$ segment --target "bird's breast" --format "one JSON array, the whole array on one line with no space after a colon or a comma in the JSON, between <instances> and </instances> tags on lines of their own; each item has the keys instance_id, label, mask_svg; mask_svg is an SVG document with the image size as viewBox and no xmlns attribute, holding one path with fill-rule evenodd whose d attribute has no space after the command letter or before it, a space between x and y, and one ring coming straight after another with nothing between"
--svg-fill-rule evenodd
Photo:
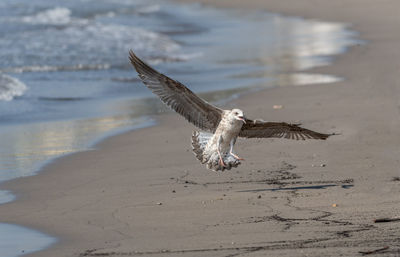
<instances>
[{"instance_id":1,"label":"bird's breast","mask_svg":"<svg viewBox=\"0 0 400 257\"><path fill-rule=\"evenodd\" d=\"M223 142L229 144L231 140L235 138L239 135L242 125L242 124L234 122L224 121L224 120L220 122L219 126L218 126L215 134L220 135L217 137L222 136Z\"/></svg>"}]
</instances>

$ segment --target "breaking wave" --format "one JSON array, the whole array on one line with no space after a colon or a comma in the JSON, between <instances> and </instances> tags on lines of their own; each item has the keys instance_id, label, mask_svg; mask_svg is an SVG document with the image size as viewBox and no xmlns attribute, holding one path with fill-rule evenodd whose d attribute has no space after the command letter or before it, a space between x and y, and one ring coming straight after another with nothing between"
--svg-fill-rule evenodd
<instances>
[{"instance_id":1,"label":"breaking wave","mask_svg":"<svg viewBox=\"0 0 400 257\"><path fill-rule=\"evenodd\" d=\"M14 97L19 96L21 96L27 89L26 85L24 83L17 79L10 76L4 74L0 74L0 100L7 101L11 101Z\"/></svg>"},{"instance_id":2,"label":"breaking wave","mask_svg":"<svg viewBox=\"0 0 400 257\"><path fill-rule=\"evenodd\" d=\"M127 9L114 7L110 8L101 7L94 10L77 10L71 7L58 6L45 9L38 9L33 13L12 17L5 17L4 21L21 29L4 37L0 37L0 72L8 73L66 71L85 70L106 70L114 68L120 68L126 66L127 60L126 55L130 49L139 52L142 57L153 65L163 62L179 62L199 57L200 53L188 53L183 51L180 42L173 40L168 32L160 32L155 29L141 26L141 22L135 22L148 14L165 12L159 4L148 4L143 3ZM107 0L107 4L116 1L132 5L130 0Z\"/></svg>"},{"instance_id":3,"label":"breaking wave","mask_svg":"<svg viewBox=\"0 0 400 257\"><path fill-rule=\"evenodd\" d=\"M49 9L48 9L31 16L26 16L22 17L21 21L27 23L32 24L36 24L59 25L64 25L68 24L72 22L83 24L88 22L87 20L83 19L78 19L76 18L72 19L71 15L72 13L70 9L63 7L57 7Z\"/></svg>"},{"instance_id":4,"label":"breaking wave","mask_svg":"<svg viewBox=\"0 0 400 257\"><path fill-rule=\"evenodd\" d=\"M94 22L83 26L69 26L63 29L59 29L51 27L43 30L38 34L36 30L10 35L9 37L0 39L0 50L8 49L5 51L1 51L0 57L4 60L12 60L12 63L5 62L2 71L11 72L7 69L20 69L16 72L31 71L43 71L87 69L106 69L112 66L118 66L126 62L126 56L130 48L140 52L145 56L159 56L166 59L183 59L189 56L179 56L181 46L169 37L159 33L136 27L114 24L102 24ZM24 53L24 55L16 55L12 53ZM45 64L38 67L37 63ZM56 68L58 67L70 67L68 68Z\"/></svg>"},{"instance_id":5,"label":"breaking wave","mask_svg":"<svg viewBox=\"0 0 400 257\"><path fill-rule=\"evenodd\" d=\"M110 68L111 66L108 64L96 64L90 65L76 64L78 65L66 66L50 66L46 65L40 66L26 66L16 67L6 68L0 69L0 71L7 72L15 73L32 72L48 72L63 71L94 70L105 70Z\"/></svg>"}]
</instances>

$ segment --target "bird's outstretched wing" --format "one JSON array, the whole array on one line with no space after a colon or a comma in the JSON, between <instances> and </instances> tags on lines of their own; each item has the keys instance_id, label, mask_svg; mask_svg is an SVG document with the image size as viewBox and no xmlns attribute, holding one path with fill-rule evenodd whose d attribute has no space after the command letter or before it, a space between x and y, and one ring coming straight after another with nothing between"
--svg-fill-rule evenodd
<instances>
[{"instance_id":1,"label":"bird's outstretched wing","mask_svg":"<svg viewBox=\"0 0 400 257\"><path fill-rule=\"evenodd\" d=\"M138 73L141 80L154 93L168 106L180 114L187 120L199 128L207 131L214 132L221 119L223 110L222 110L215 106L208 103L196 95L184 85L158 72L145 63L134 54L132 50L129 52L130 56L130 61Z\"/></svg>"},{"instance_id":2,"label":"bird's outstretched wing","mask_svg":"<svg viewBox=\"0 0 400 257\"><path fill-rule=\"evenodd\" d=\"M254 138L284 138L297 140L314 139L319 139L324 140L328 138L331 134L326 134L320 133L300 127L298 124L290 124L283 122L269 122L254 120L246 119L246 123L242 127L239 137Z\"/></svg>"}]
</instances>

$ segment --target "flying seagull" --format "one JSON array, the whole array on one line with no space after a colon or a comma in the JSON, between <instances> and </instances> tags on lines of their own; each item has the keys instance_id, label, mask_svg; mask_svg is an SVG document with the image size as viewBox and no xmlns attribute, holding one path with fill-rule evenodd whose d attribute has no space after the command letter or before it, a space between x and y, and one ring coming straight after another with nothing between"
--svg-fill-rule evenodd
<instances>
[{"instance_id":1,"label":"flying seagull","mask_svg":"<svg viewBox=\"0 0 400 257\"><path fill-rule=\"evenodd\" d=\"M314 139L319 139L323 140L327 139L330 135L316 132L300 127L299 124L290 124L283 122L268 122L256 119L252 120L245 117L243 111L239 109L225 110L219 108L207 102L199 97L181 83L168 77L160 73L148 65L136 56L131 49L129 58L143 83L168 106L181 115L188 121L205 132L194 131L192 135L192 146L194 154L202 164L206 164L207 168L217 171L229 170L233 167L237 167L243 159L236 155L233 150L237 137L252 138L284 138L297 140Z\"/></svg>"}]
</instances>

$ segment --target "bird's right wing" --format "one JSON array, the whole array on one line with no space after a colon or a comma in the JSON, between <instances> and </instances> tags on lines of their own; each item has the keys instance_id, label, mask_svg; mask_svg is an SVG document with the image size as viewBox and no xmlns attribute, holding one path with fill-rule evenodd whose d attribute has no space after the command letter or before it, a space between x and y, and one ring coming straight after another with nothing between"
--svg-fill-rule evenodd
<instances>
[{"instance_id":1,"label":"bird's right wing","mask_svg":"<svg viewBox=\"0 0 400 257\"><path fill-rule=\"evenodd\" d=\"M142 82L168 106L180 114L187 120L199 128L207 131L214 132L221 119L223 110L215 106L210 104L196 95L184 85L158 72L145 63L134 54L132 50L130 52L130 61L138 73Z\"/></svg>"}]
</instances>

